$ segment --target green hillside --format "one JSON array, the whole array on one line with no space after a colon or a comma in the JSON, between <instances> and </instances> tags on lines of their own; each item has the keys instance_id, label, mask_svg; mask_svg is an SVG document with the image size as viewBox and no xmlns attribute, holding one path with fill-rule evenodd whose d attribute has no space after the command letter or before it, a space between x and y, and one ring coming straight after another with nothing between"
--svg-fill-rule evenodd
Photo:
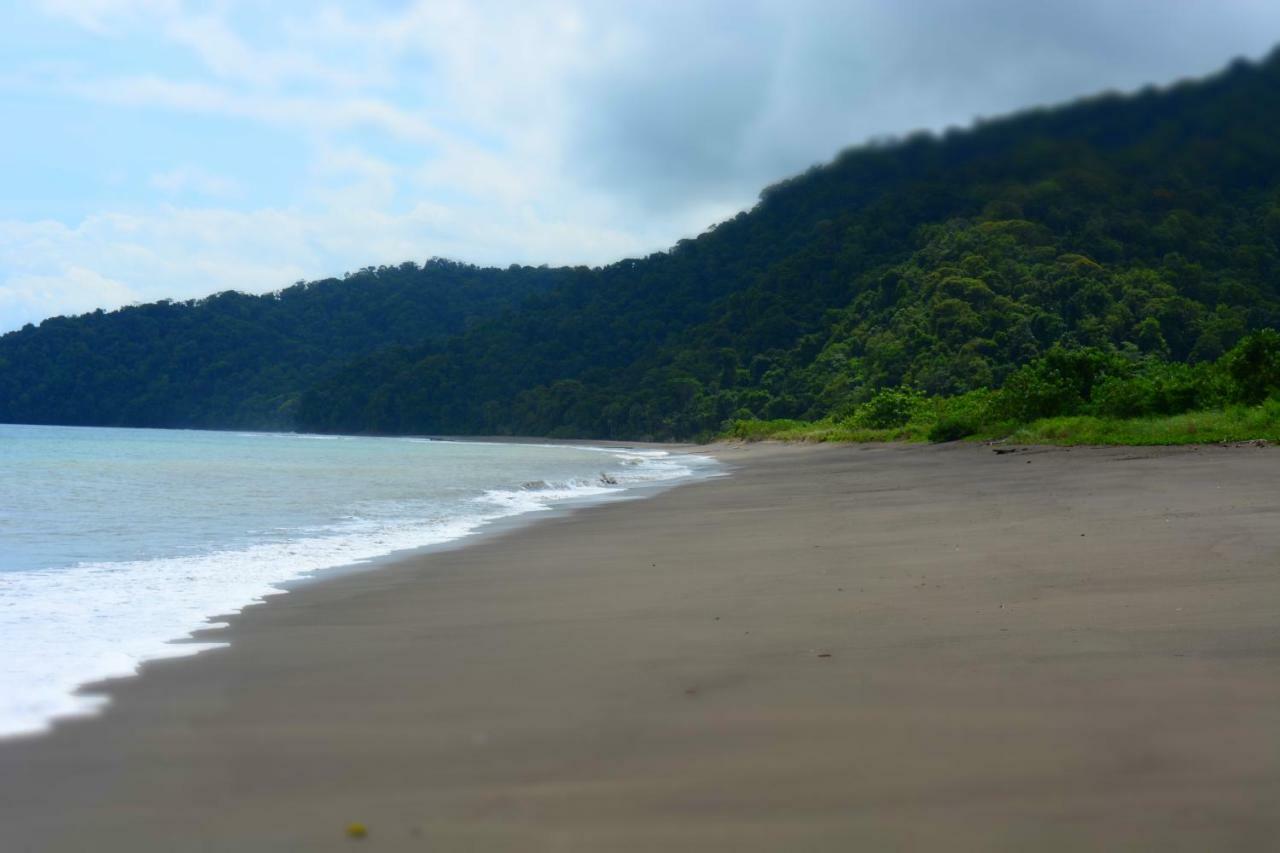
<instances>
[{"instance_id":1,"label":"green hillside","mask_svg":"<svg viewBox=\"0 0 1280 853\"><path fill-rule=\"evenodd\" d=\"M520 267L500 272L435 259L423 266L412 263L366 270L337 279L298 284L262 297L228 291L202 300L156 303L74 317L57 317L0 337L0 422L112 426L242 428L292 428L298 394L352 360L387 345L440 341L530 295L550 288L566 278L563 272Z\"/></svg>"},{"instance_id":2,"label":"green hillside","mask_svg":"<svg viewBox=\"0 0 1280 853\"><path fill-rule=\"evenodd\" d=\"M1093 413L1092 389L1108 379L1148 385L1191 370L1195 389L1175 404L1111 406L1132 416L1245 401L1213 377L1234 376L1224 356L1254 331L1280 326L1280 52L1257 64L1239 62L1213 78L1125 96L1111 95L983 123L971 129L849 149L831 163L764 190L757 206L665 252L600 268L483 270L438 262L424 269L384 269L266 297L226 294L196 303L155 305L47 322L0 338L0 420L169 426L288 426L314 431L457 434L508 434L657 439L705 436L761 419L840 423L894 399L966 400L1007 383L1049 399L1056 372L1084 370L1085 385L1062 379L1062 405L987 413L971 423Z\"/></svg>"},{"instance_id":3,"label":"green hillside","mask_svg":"<svg viewBox=\"0 0 1280 853\"><path fill-rule=\"evenodd\" d=\"M1059 345L1182 362L1214 360L1251 330L1280 325L1280 53L1258 65L1239 63L1212 79L1126 96L1108 96L983 124L971 130L848 150L832 163L765 190L757 207L661 254L597 270L440 346L394 351L353 366L303 396L298 425L318 430L671 438L713 433L738 418L815 418L851 411L881 388L903 385L937 396L1002 385L1013 371Z\"/></svg>"}]
</instances>

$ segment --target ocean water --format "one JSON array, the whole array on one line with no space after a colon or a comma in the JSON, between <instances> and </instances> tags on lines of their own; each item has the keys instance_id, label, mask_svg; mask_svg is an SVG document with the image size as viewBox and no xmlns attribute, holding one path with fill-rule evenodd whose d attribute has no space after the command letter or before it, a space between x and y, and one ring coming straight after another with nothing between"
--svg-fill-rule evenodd
<instances>
[{"instance_id":1,"label":"ocean water","mask_svg":"<svg viewBox=\"0 0 1280 853\"><path fill-rule=\"evenodd\" d=\"M477 532L490 522L584 500L602 500L638 494L637 488L713 473L715 462L704 457L655 450L301 435L0 425L0 736L39 731L55 718L94 712L105 699L75 695L79 684L134 673L145 660L192 654L219 644L176 641L282 589L280 585L321 570L369 561L394 552L448 542Z\"/></svg>"}]
</instances>

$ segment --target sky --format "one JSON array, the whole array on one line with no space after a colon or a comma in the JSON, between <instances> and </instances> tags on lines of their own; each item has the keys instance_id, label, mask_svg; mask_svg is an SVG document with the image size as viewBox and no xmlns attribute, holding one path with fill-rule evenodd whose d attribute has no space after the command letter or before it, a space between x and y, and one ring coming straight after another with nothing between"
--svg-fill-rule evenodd
<instances>
[{"instance_id":1,"label":"sky","mask_svg":"<svg viewBox=\"0 0 1280 853\"><path fill-rule=\"evenodd\" d=\"M868 140L958 126L1035 105L1210 73L1237 56L1261 58L1280 40L1280 4L1271 0L687 0L407 0L400 2L112 0L0 0L0 333L54 315L232 290L262 292L367 266L443 257L479 264L600 264L663 249L755 203L761 188Z\"/></svg>"}]
</instances>

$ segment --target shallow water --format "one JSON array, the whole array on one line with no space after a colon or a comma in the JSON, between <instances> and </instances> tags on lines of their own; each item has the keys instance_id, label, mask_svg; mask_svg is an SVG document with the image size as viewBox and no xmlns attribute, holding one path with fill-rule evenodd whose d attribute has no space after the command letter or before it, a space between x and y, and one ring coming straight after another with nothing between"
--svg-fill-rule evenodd
<instances>
[{"instance_id":1,"label":"shallow water","mask_svg":"<svg viewBox=\"0 0 1280 853\"><path fill-rule=\"evenodd\" d=\"M306 435L0 425L0 735L39 731L56 717L93 712L103 699L73 695L77 685L134 672L142 661L197 652L211 644L173 643L210 624L209 618L234 612L317 570L368 561L397 551L447 542L474 533L493 520L549 509L570 500L621 496L634 487L708 474L716 463L702 457L651 450Z\"/></svg>"}]
</instances>

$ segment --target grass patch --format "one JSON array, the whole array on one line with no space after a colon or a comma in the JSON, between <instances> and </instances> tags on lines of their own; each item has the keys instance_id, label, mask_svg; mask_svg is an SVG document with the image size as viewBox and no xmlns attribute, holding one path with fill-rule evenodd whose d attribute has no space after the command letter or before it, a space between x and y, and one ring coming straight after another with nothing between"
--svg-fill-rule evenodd
<instances>
[{"instance_id":1,"label":"grass patch","mask_svg":"<svg viewBox=\"0 0 1280 853\"><path fill-rule=\"evenodd\" d=\"M1251 407L1238 406L1216 411L1200 411L1171 416L1123 419L1082 416L1041 419L1015 429L1007 438L1014 443L1073 445L1183 445L1246 441L1256 439L1280 442L1280 404L1273 402Z\"/></svg>"},{"instance_id":2,"label":"grass patch","mask_svg":"<svg viewBox=\"0 0 1280 853\"><path fill-rule=\"evenodd\" d=\"M926 440L927 426L914 423L888 428L874 428L861 426L850 420L827 419L811 422L795 420L737 420L722 437L749 441L769 440L803 442L852 442L863 443L886 442L921 442Z\"/></svg>"},{"instance_id":3,"label":"grass patch","mask_svg":"<svg viewBox=\"0 0 1280 853\"><path fill-rule=\"evenodd\" d=\"M1158 417L1116 418L1092 416L1068 416L1038 419L1024 424L982 423L958 417L944 405L922 408L916 417L903 426L879 429L859 426L853 419L839 420L830 418L812 422L796 420L736 420L723 437L749 441L770 440L804 442L909 442L1001 439L1020 444L1077 445L1127 445L1140 446L1206 444L1263 439L1280 443L1280 400L1273 399L1257 406L1237 406Z\"/></svg>"}]
</instances>

